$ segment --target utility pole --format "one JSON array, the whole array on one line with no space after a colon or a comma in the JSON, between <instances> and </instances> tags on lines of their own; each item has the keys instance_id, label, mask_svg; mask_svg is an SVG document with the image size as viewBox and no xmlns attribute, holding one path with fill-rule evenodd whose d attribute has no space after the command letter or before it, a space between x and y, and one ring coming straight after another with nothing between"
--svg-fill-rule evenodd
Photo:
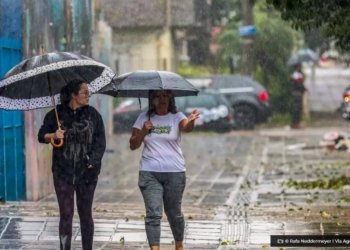
<instances>
[{"instance_id":1,"label":"utility pole","mask_svg":"<svg viewBox=\"0 0 350 250\"><path fill-rule=\"evenodd\" d=\"M251 76L253 71L254 62L253 61L253 46L254 40L253 36L249 36L247 37L243 37L243 53L242 57L243 69L243 74ZM243 25L246 26L254 25L253 14L253 7L255 3L255 0L242 0L243 18Z\"/></svg>"},{"instance_id":2,"label":"utility pole","mask_svg":"<svg viewBox=\"0 0 350 250\"><path fill-rule=\"evenodd\" d=\"M73 32L72 9L72 1L70 0L64 0L64 4L65 26L65 35L66 43L65 50L68 51L72 51L73 49L73 45L72 40Z\"/></svg>"}]
</instances>

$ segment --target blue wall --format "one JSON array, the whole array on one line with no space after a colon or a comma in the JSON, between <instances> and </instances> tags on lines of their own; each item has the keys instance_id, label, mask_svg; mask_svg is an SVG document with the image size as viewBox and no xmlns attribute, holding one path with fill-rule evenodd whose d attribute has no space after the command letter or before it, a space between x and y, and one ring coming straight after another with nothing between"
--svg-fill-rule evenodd
<instances>
[{"instance_id":1,"label":"blue wall","mask_svg":"<svg viewBox=\"0 0 350 250\"><path fill-rule=\"evenodd\" d=\"M23 111L8 111L0 109L0 199L5 200L24 200L26 196L24 149ZM5 73L22 59L22 0L0 0L0 80Z\"/></svg>"},{"instance_id":2,"label":"blue wall","mask_svg":"<svg viewBox=\"0 0 350 250\"><path fill-rule=\"evenodd\" d=\"M2 38L13 39L21 39L22 37L22 1L20 0L0 0L0 37Z\"/></svg>"}]
</instances>

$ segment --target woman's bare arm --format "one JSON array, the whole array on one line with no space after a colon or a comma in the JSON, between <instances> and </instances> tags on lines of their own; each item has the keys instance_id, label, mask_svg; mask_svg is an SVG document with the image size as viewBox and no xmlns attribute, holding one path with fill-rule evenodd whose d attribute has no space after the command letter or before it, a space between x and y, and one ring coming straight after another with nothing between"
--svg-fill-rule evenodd
<instances>
[{"instance_id":1,"label":"woman's bare arm","mask_svg":"<svg viewBox=\"0 0 350 250\"><path fill-rule=\"evenodd\" d=\"M129 141L131 151L132 150L138 149L141 145L143 141L145 136L146 136L146 133L143 132L143 130L140 130L136 128L133 128L132 133L132 134Z\"/></svg>"},{"instance_id":2,"label":"woman's bare arm","mask_svg":"<svg viewBox=\"0 0 350 250\"><path fill-rule=\"evenodd\" d=\"M180 122L179 127L181 131L186 132L191 132L194 128L195 124L195 120L199 118L200 117L200 113L195 109L196 110L193 110L189 117L186 119L184 119Z\"/></svg>"},{"instance_id":3,"label":"woman's bare arm","mask_svg":"<svg viewBox=\"0 0 350 250\"><path fill-rule=\"evenodd\" d=\"M140 147L145 137L153 127L153 124L149 120L145 122L143 127L142 130L135 128L133 128L132 133L132 134L129 141L131 151L132 150L134 150Z\"/></svg>"}]
</instances>

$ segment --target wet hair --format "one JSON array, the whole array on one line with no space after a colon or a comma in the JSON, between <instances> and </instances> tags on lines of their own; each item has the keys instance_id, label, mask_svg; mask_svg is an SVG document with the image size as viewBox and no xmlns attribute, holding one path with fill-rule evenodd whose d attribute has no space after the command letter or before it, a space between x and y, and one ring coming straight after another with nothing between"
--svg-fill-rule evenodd
<instances>
[{"instance_id":1,"label":"wet hair","mask_svg":"<svg viewBox=\"0 0 350 250\"><path fill-rule=\"evenodd\" d=\"M150 117L155 111L155 106L153 103L154 98L155 100L155 95L157 91L158 90L150 90L149 93L148 104L149 102L149 108L147 114ZM178 112L177 109L175 102L175 99L171 91L172 90L165 90L167 94L169 94L170 95L168 111L169 112L174 114Z\"/></svg>"},{"instance_id":2,"label":"wet hair","mask_svg":"<svg viewBox=\"0 0 350 250\"><path fill-rule=\"evenodd\" d=\"M77 79L75 79L70 81L61 89L60 96L61 103L65 104L67 105L70 101L72 98L72 94L73 94L77 95L79 91L82 84L85 83L83 80Z\"/></svg>"}]
</instances>

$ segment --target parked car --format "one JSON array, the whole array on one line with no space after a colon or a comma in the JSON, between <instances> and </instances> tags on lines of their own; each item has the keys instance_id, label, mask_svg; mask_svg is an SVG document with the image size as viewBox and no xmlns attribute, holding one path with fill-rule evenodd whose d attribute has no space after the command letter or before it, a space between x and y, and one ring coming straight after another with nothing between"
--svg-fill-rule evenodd
<instances>
[{"instance_id":1,"label":"parked car","mask_svg":"<svg viewBox=\"0 0 350 250\"><path fill-rule=\"evenodd\" d=\"M212 130L218 132L223 132L231 130L234 126L233 111L225 97L215 91L202 91L196 96L176 97L176 107L187 116L191 113L193 109L198 109L201 114L200 118L196 120L196 129L203 130ZM125 132L131 132L133 124L140 113L148 110L148 104L147 99L143 98L139 99L135 98L126 98L115 108L113 117L114 123L114 133Z\"/></svg>"},{"instance_id":2,"label":"parked car","mask_svg":"<svg viewBox=\"0 0 350 250\"><path fill-rule=\"evenodd\" d=\"M113 129L114 133L131 131L132 130L132 126L136 120L138 116L143 110L147 110L148 106L148 103L147 99L143 98L137 99L139 98L124 98L114 110L113 117Z\"/></svg>"},{"instance_id":3,"label":"parked car","mask_svg":"<svg viewBox=\"0 0 350 250\"><path fill-rule=\"evenodd\" d=\"M269 95L266 89L259 83L247 76L235 75L231 75L223 76L215 75L210 77L188 78L188 79L194 86L210 89L215 89L225 96L234 110L235 127L238 129L253 129L256 124L266 121L271 114L271 110L269 102Z\"/></svg>"},{"instance_id":4,"label":"parked car","mask_svg":"<svg viewBox=\"0 0 350 250\"><path fill-rule=\"evenodd\" d=\"M348 88L345 88L342 94L342 99L340 105L338 109L338 113L339 111L341 115L345 120L350 120L350 86L346 87Z\"/></svg>"}]
</instances>

